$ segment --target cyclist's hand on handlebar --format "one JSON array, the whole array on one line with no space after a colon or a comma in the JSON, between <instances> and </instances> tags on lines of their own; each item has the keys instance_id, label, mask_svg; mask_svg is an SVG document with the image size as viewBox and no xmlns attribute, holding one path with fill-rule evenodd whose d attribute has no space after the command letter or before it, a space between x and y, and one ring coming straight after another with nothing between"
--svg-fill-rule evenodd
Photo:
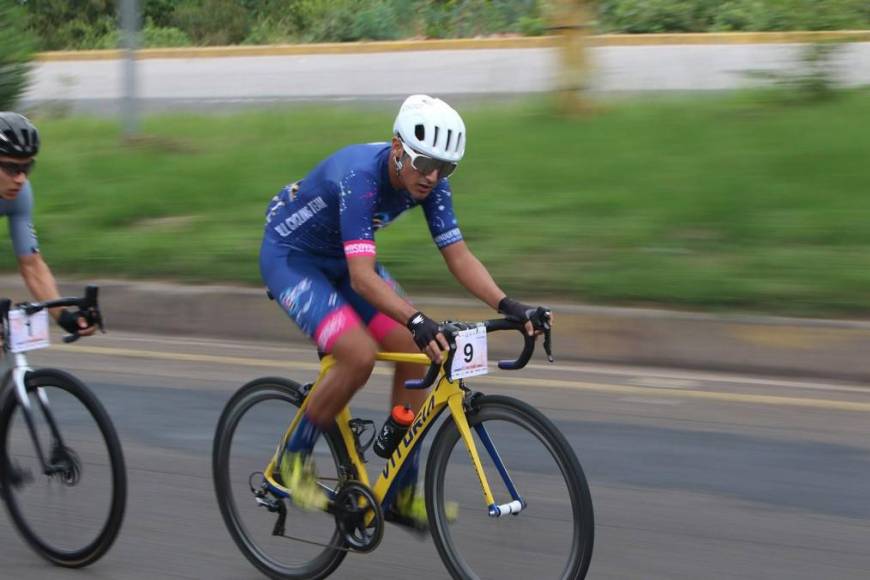
<instances>
[{"instance_id":1,"label":"cyclist's hand on handlebar","mask_svg":"<svg viewBox=\"0 0 870 580\"><path fill-rule=\"evenodd\" d=\"M543 307L535 307L524 304L505 296L498 304L498 312L505 315L508 319L513 319L517 321L525 322L525 330L528 335L538 335L545 331L547 325L552 326L553 318L552 312L548 309ZM539 315L539 310L545 311L545 316Z\"/></svg>"},{"instance_id":2,"label":"cyclist's hand on handlebar","mask_svg":"<svg viewBox=\"0 0 870 580\"><path fill-rule=\"evenodd\" d=\"M63 309L57 319L58 325L71 335L86 336L92 335L96 330L96 325L90 322L86 316L80 312L75 313L69 310Z\"/></svg>"},{"instance_id":3,"label":"cyclist's hand on handlebar","mask_svg":"<svg viewBox=\"0 0 870 580\"><path fill-rule=\"evenodd\" d=\"M439 325L434 321L418 311L409 318L406 325L411 332L415 342L419 349L429 357L434 363L441 363L441 351L450 349L445 337L440 331Z\"/></svg>"}]
</instances>

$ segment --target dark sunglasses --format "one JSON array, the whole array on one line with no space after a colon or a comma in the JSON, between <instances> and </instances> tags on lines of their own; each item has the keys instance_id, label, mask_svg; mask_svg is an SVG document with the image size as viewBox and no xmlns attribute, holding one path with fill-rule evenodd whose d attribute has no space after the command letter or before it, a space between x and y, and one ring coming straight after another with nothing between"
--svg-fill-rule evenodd
<instances>
[{"instance_id":1,"label":"dark sunglasses","mask_svg":"<svg viewBox=\"0 0 870 580\"><path fill-rule=\"evenodd\" d=\"M440 178L445 178L452 174L457 168L457 163L449 162L440 160L418 153L402 142L402 146L405 152L411 160L412 167L423 175L428 175L433 171L437 170Z\"/></svg>"},{"instance_id":2,"label":"dark sunglasses","mask_svg":"<svg viewBox=\"0 0 870 580\"><path fill-rule=\"evenodd\" d=\"M15 178L18 174L22 173L26 176L32 172L37 161L34 159L27 162L22 163L7 161L0 161L0 169L10 177Z\"/></svg>"}]
</instances>

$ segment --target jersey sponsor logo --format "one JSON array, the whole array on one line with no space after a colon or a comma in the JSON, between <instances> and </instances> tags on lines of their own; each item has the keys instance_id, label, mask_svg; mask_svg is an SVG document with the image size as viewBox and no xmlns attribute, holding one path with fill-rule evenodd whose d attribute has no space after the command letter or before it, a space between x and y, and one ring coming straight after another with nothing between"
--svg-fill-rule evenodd
<instances>
[{"instance_id":1,"label":"jersey sponsor logo","mask_svg":"<svg viewBox=\"0 0 870 580\"><path fill-rule=\"evenodd\" d=\"M462 236L459 228L453 228L435 237L434 240L436 244L439 248L462 240Z\"/></svg>"},{"instance_id":2,"label":"jersey sponsor logo","mask_svg":"<svg viewBox=\"0 0 870 580\"><path fill-rule=\"evenodd\" d=\"M326 202L319 196L314 199L282 221L274 226L274 230L283 237L287 237L321 211L327 207Z\"/></svg>"},{"instance_id":3,"label":"jersey sponsor logo","mask_svg":"<svg viewBox=\"0 0 870 580\"><path fill-rule=\"evenodd\" d=\"M332 317L321 327L319 335L317 339L319 345L321 349L326 349L331 340L345 325L344 312L338 311L337 315Z\"/></svg>"},{"instance_id":4,"label":"jersey sponsor logo","mask_svg":"<svg viewBox=\"0 0 870 580\"><path fill-rule=\"evenodd\" d=\"M316 341L319 347L324 351L328 351L333 343L353 322L353 317L348 311L353 312L351 308L345 305L327 316L316 331Z\"/></svg>"},{"instance_id":5,"label":"jersey sponsor logo","mask_svg":"<svg viewBox=\"0 0 870 580\"><path fill-rule=\"evenodd\" d=\"M374 242L367 240L357 240L345 242L344 247L345 255L348 257L365 256L376 256L376 248Z\"/></svg>"}]
</instances>

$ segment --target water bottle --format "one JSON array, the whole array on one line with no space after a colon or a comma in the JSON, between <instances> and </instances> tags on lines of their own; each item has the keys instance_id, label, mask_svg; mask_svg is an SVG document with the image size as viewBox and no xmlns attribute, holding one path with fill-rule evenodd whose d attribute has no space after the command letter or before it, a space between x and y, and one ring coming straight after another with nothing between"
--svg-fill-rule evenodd
<instances>
[{"instance_id":1,"label":"water bottle","mask_svg":"<svg viewBox=\"0 0 870 580\"><path fill-rule=\"evenodd\" d=\"M396 405L392 410L390 415L382 427L373 447L376 454L385 459L390 457L414 420L414 413L408 405Z\"/></svg>"}]
</instances>

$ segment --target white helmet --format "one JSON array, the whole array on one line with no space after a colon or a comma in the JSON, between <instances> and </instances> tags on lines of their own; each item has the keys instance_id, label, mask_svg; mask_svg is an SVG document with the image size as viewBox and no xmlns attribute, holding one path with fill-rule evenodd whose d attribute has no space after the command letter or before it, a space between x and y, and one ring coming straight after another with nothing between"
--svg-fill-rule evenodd
<instances>
[{"instance_id":1,"label":"white helmet","mask_svg":"<svg viewBox=\"0 0 870 580\"><path fill-rule=\"evenodd\" d=\"M466 141L466 129L463 120L455 110L442 100L421 94L409 96L403 103L395 120L393 130L394 134L415 151L440 160L456 163L461 160L464 154Z\"/></svg>"}]
</instances>

